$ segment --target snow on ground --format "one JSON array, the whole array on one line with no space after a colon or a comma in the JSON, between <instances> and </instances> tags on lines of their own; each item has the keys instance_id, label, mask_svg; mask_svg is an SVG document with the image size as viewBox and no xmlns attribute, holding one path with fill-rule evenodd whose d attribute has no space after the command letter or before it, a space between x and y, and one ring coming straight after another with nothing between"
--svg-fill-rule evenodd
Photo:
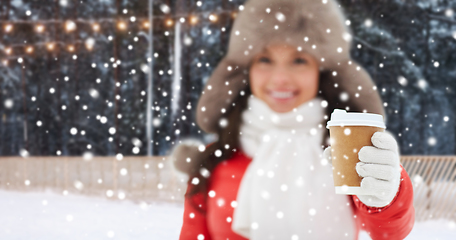
<instances>
[{"instance_id":1,"label":"snow on ground","mask_svg":"<svg viewBox=\"0 0 456 240\"><path fill-rule=\"evenodd\" d=\"M148 205L144 203L139 204L128 201L112 201L100 198L70 195L65 196L50 192L16 192L0 190L0 240L44 240L63 239L67 240L86 239L97 239L171 240L178 239L179 232L182 222L182 215L183 209L181 205L168 203L157 203ZM452 221L439 220L416 223L412 232L406 240L456 240L456 223ZM371 239L363 232L360 236L360 240L366 240Z\"/></svg>"},{"instance_id":2,"label":"snow on ground","mask_svg":"<svg viewBox=\"0 0 456 240\"><path fill-rule=\"evenodd\" d=\"M111 201L107 199L82 196L69 195L65 196L47 192L35 192L31 193L4 191L0 189L0 240L55 240L106 239L163 240L178 238L182 221L182 207L178 205L159 203L150 205L144 204L138 204L128 201Z\"/></svg>"}]
</instances>

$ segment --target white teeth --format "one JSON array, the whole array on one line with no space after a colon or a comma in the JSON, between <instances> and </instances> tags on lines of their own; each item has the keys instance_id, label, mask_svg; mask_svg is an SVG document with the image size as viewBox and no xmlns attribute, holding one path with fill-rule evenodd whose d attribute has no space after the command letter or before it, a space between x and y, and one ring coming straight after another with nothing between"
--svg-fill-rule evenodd
<instances>
[{"instance_id":1,"label":"white teeth","mask_svg":"<svg viewBox=\"0 0 456 240\"><path fill-rule=\"evenodd\" d=\"M293 97L293 92L285 92L271 91L271 96L275 98L279 98L284 99Z\"/></svg>"}]
</instances>

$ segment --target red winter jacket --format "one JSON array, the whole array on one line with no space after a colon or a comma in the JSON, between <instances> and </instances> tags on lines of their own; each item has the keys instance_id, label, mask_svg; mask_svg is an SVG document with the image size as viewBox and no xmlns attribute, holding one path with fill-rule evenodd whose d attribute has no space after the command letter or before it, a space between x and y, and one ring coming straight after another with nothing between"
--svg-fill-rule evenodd
<instances>
[{"instance_id":1,"label":"red winter jacket","mask_svg":"<svg viewBox=\"0 0 456 240\"><path fill-rule=\"evenodd\" d=\"M251 159L241 152L233 154L232 159L224 161L217 165L209 179L209 193L214 190L214 193L208 194L206 202L202 194L197 194L185 200L183 224L179 240L244 240L245 238L233 232L231 227L233 212L236 205L236 197L241 180L251 160ZM401 182L398 193L392 203L382 208L374 208L366 206L355 196L349 196L353 201L353 213L355 217L356 225L356 232L363 230L367 231L373 240L382 239L395 240L404 238L411 232L414 222L413 192L412 185L409 177L404 169L402 169L401 176ZM193 186L189 183L188 190Z\"/></svg>"}]
</instances>

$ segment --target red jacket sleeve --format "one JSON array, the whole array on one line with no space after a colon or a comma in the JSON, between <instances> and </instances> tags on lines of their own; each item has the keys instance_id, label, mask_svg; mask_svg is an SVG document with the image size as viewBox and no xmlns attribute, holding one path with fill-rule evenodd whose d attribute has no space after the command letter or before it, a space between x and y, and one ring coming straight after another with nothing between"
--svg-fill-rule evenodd
<instances>
[{"instance_id":1,"label":"red jacket sleeve","mask_svg":"<svg viewBox=\"0 0 456 240\"><path fill-rule=\"evenodd\" d=\"M355 216L360 227L368 233L373 240L383 239L394 240L404 239L412 230L414 223L415 213L413 205L413 187L410 179L404 168L401 165L401 183L397 195L389 205L381 208L369 207L364 204L354 195L352 196L355 207Z\"/></svg>"},{"instance_id":2,"label":"red jacket sleeve","mask_svg":"<svg viewBox=\"0 0 456 240\"><path fill-rule=\"evenodd\" d=\"M184 210L183 223L180 234L179 240L196 240L198 239L211 240L211 238L207 227L206 214L206 204L204 196L200 192L190 197L185 197ZM193 186L192 184L188 184L187 193ZM200 235L204 236L203 239Z\"/></svg>"}]
</instances>

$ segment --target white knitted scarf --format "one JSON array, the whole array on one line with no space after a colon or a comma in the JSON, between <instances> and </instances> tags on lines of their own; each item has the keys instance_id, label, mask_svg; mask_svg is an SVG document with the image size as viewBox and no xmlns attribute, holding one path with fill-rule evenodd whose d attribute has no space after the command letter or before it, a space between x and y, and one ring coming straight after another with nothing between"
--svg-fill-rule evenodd
<instances>
[{"instance_id":1,"label":"white knitted scarf","mask_svg":"<svg viewBox=\"0 0 456 240\"><path fill-rule=\"evenodd\" d=\"M324 127L324 109L322 105L322 99L316 98L287 113L277 113L270 109L267 104L252 95L248 101L248 108L242 113L242 120L240 140L242 150L253 159L246 171L241 182L237 197L237 206L234 212L232 227L233 231L252 240L281 239L355 239L355 227L350 204L347 196L335 194L331 166L321 159L322 153L321 145Z\"/></svg>"}]
</instances>

